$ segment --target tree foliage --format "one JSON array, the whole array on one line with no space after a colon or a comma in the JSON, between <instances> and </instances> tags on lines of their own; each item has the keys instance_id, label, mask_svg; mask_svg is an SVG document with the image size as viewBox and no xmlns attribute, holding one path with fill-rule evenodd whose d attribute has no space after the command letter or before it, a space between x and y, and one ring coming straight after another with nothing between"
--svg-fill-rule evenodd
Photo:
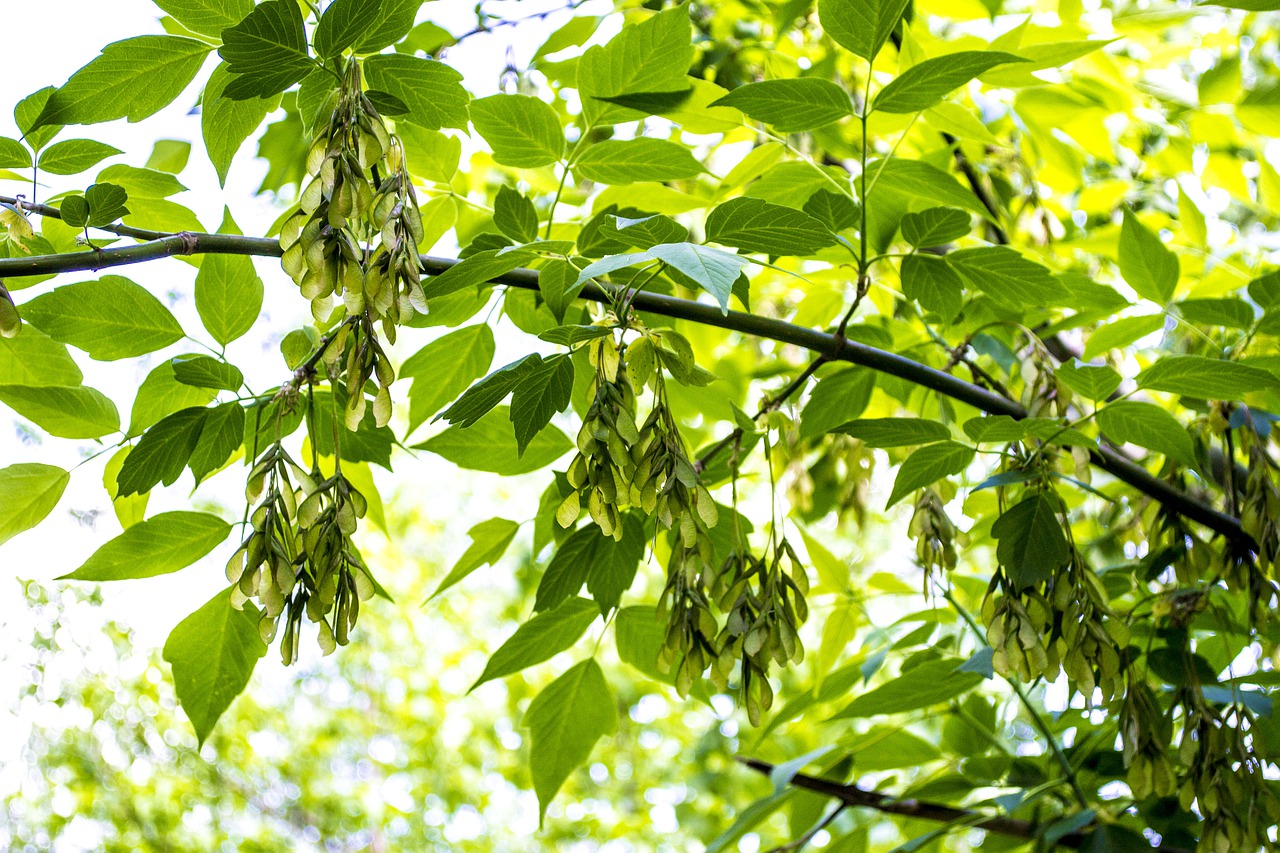
<instances>
[{"instance_id":1,"label":"tree foliage","mask_svg":"<svg viewBox=\"0 0 1280 853\"><path fill-rule=\"evenodd\" d=\"M411 469L417 449L464 469L535 481L540 497L506 516L471 520L468 549L431 586L451 597L519 543L524 621L495 650L474 685L540 668L522 712L539 815L618 727L638 680L697 702L730 695L759 735L743 746L776 787L708 845L723 850L789 802L794 843L836 838L841 850L879 849L867 829L881 812L927 822L900 850L948 844L953 830L986 828L963 844L1232 851L1274 845L1280 734L1272 718L1280 483L1271 426L1280 418L1280 274L1267 266L1280 189L1274 2L1162 8L1115 2L856 0L572 6L523 20L480 17L475 32L451 34L430 21L431 5L395 0L165 2L164 31L112 43L68 79L14 105L21 139L0 139L0 167L33 170L32 195L0 198L0 402L52 437L97 442L121 530L66 578L97 582L208 570L200 558L217 550L231 586L177 624L164 648L178 699L203 744L271 645L288 665L313 643L327 655L353 642L401 590L368 552L367 528L384 509L369 467ZM236 152L254 137L281 214L269 235L243 237L230 212L210 234L175 197L186 158L158 144L145 166L121 163L84 175L120 150L93 139L57 139L71 126L146 117L198 98L208 160L224 183ZM0 471L0 542L40 525L77 472L18 460ZM448 65L450 47L498 27L541 28L546 43L490 93ZM286 333L266 391L257 365L231 362L226 345L259 329L264 289L292 284L311 321ZM197 329L120 271L67 282L68 275L176 257L193 262ZM125 423L114 400L83 382L82 359L152 365ZM147 513L148 495L187 483L199 487L188 509ZM199 495L237 477L246 480L244 506L211 506ZM72 189L35 203L42 174L73 176ZM249 257L278 257L284 274L263 283Z\"/></svg>"}]
</instances>

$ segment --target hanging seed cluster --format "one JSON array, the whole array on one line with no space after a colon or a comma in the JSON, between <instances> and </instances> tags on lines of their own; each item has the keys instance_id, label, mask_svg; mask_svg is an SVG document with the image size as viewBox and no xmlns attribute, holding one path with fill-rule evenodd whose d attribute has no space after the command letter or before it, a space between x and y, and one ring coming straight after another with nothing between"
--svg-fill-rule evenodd
<instances>
[{"instance_id":1,"label":"hanging seed cluster","mask_svg":"<svg viewBox=\"0 0 1280 853\"><path fill-rule=\"evenodd\" d=\"M373 401L373 413L376 426L383 427L390 421L392 410L390 387L395 378L395 373L367 314L358 316L340 328L323 354L324 361L330 366L331 384L336 385L337 376L333 375L338 362L342 363L348 395L344 413L344 421L348 430L355 431L364 417L367 409L367 400L364 389L370 379L375 379L378 389Z\"/></svg>"},{"instance_id":2,"label":"hanging seed cluster","mask_svg":"<svg viewBox=\"0 0 1280 853\"><path fill-rule=\"evenodd\" d=\"M1168 754L1171 738L1171 727L1167 718L1161 711L1151 690L1145 682L1129 679L1121 706L1119 719L1124 761L1127 768L1127 781L1135 797L1142 800L1154 794L1161 797L1172 796L1178 789L1177 773Z\"/></svg>"},{"instance_id":3,"label":"hanging seed cluster","mask_svg":"<svg viewBox=\"0 0 1280 853\"><path fill-rule=\"evenodd\" d=\"M933 489L925 488L920 491L909 527L909 534L915 539L917 560L926 572L955 570L957 563L957 554L955 546L956 529L946 513L939 495Z\"/></svg>"},{"instance_id":4,"label":"hanging seed cluster","mask_svg":"<svg viewBox=\"0 0 1280 853\"><path fill-rule=\"evenodd\" d=\"M303 616L318 625L320 646L326 655L347 642L358 617L360 601L369 599L378 588L350 540L366 510L366 500L339 471L329 478L321 478L318 471L307 472L297 464L276 442L259 457L247 480L246 497L253 508L250 518L251 531L227 565L227 579L235 585L232 600L236 607L255 599L263 610L258 627L265 643L274 640L281 620L285 621L280 653L286 666L297 660L299 635Z\"/></svg>"},{"instance_id":5,"label":"hanging seed cluster","mask_svg":"<svg viewBox=\"0 0 1280 853\"><path fill-rule=\"evenodd\" d=\"M428 308L421 281L422 268L418 248L424 237L424 228L408 172L403 147L397 138L392 138L386 162L388 174L379 187L373 201L372 222L379 233L380 241L369 263L364 291L364 300L369 309L383 320L383 329L390 342L394 343L396 326L410 318L413 310L426 315Z\"/></svg>"}]
</instances>

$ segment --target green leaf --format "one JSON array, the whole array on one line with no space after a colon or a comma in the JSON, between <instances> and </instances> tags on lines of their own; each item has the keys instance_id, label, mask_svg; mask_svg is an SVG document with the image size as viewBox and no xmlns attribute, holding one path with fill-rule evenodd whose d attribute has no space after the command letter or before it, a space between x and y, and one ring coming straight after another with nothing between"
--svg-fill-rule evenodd
<instances>
[{"instance_id":1,"label":"green leaf","mask_svg":"<svg viewBox=\"0 0 1280 853\"><path fill-rule=\"evenodd\" d=\"M452 424L465 428L470 427L502 401L542 363L541 356L537 354L530 354L493 372L470 388L448 409L440 417Z\"/></svg>"},{"instance_id":2,"label":"green leaf","mask_svg":"<svg viewBox=\"0 0 1280 853\"><path fill-rule=\"evenodd\" d=\"M1001 246L960 249L949 254L946 261L973 287L986 293L1004 304L1021 309L1028 305L1044 306L1058 304L1067 294L1061 282L1053 276L1047 268L1026 258L1011 248Z\"/></svg>"},{"instance_id":3,"label":"green leaf","mask_svg":"<svg viewBox=\"0 0 1280 853\"><path fill-rule=\"evenodd\" d=\"M970 190L962 185L950 174L923 161L895 158L868 164L869 173L875 180L874 188L869 186L868 193L874 206L878 198L888 195L921 200L930 204L960 208L990 219L992 215Z\"/></svg>"},{"instance_id":4,"label":"green leaf","mask_svg":"<svg viewBox=\"0 0 1280 853\"><path fill-rule=\"evenodd\" d=\"M649 605L623 607L617 611L614 624L615 642L619 658L652 679L661 683L672 683L671 674L662 672L658 661L665 637L665 624L657 616L655 608Z\"/></svg>"},{"instance_id":5,"label":"green leaf","mask_svg":"<svg viewBox=\"0 0 1280 853\"><path fill-rule=\"evenodd\" d=\"M939 246L966 236L973 229L970 215L963 211L946 207L933 207L918 212L908 213L902 218L901 227L903 237L910 245L920 248Z\"/></svg>"},{"instance_id":6,"label":"green leaf","mask_svg":"<svg viewBox=\"0 0 1280 853\"><path fill-rule=\"evenodd\" d=\"M76 386L81 384L84 376L64 344L54 340L28 324L24 324L18 334L12 338L0 336L0 385L63 386Z\"/></svg>"},{"instance_id":7,"label":"green leaf","mask_svg":"<svg viewBox=\"0 0 1280 853\"><path fill-rule=\"evenodd\" d=\"M986 415L973 418L964 422L962 429L969 438L976 443L1005 443L1023 440L1028 433L1027 419L1016 420L1009 415Z\"/></svg>"},{"instance_id":8,"label":"green leaf","mask_svg":"<svg viewBox=\"0 0 1280 853\"><path fill-rule=\"evenodd\" d=\"M200 512L177 511L160 514L130 527L120 535L102 545L86 562L73 572L57 579L104 581L151 577L174 572L194 563L224 541L231 530L231 525L215 515Z\"/></svg>"},{"instance_id":9,"label":"green leaf","mask_svg":"<svg viewBox=\"0 0 1280 853\"><path fill-rule=\"evenodd\" d=\"M577 160L574 167L582 177L599 183L621 185L642 181L662 182L696 177L707 170L688 148L672 141L647 137L626 140L605 140L590 147Z\"/></svg>"},{"instance_id":10,"label":"green leaf","mask_svg":"<svg viewBox=\"0 0 1280 853\"><path fill-rule=\"evenodd\" d=\"M530 703L522 724L530 730L530 770L540 806L540 817L570 774L588 759L597 740L614 732L617 726L617 705L598 663L592 658L577 664L541 691Z\"/></svg>"},{"instance_id":11,"label":"green leaf","mask_svg":"<svg viewBox=\"0 0 1280 853\"><path fill-rule=\"evenodd\" d=\"M531 242L537 238L538 216L532 201L513 188L504 185L499 187L494 200L494 222L501 232L521 244Z\"/></svg>"},{"instance_id":12,"label":"green leaf","mask_svg":"<svg viewBox=\"0 0 1280 853\"><path fill-rule=\"evenodd\" d=\"M119 430L119 415L114 403L97 390L82 386L61 386L33 387L18 385L0 385L0 401L53 436L76 439L99 438Z\"/></svg>"},{"instance_id":13,"label":"green leaf","mask_svg":"<svg viewBox=\"0 0 1280 853\"><path fill-rule=\"evenodd\" d=\"M573 347L581 343L613 335L614 330L606 326L586 325L566 325L547 330L538 335L539 339L564 346Z\"/></svg>"},{"instance_id":14,"label":"green leaf","mask_svg":"<svg viewBox=\"0 0 1280 853\"><path fill-rule=\"evenodd\" d=\"M183 338L183 331L168 309L144 288L121 276L106 275L96 282L86 282L60 286L21 305L23 317L50 337L81 349L97 360L113 360L144 355L172 344Z\"/></svg>"},{"instance_id":15,"label":"green leaf","mask_svg":"<svg viewBox=\"0 0 1280 853\"><path fill-rule=\"evenodd\" d=\"M573 264L561 259L552 259L545 262L539 271L538 283L539 293L558 322L563 322L567 311L574 299L581 290L582 284L578 283L579 271Z\"/></svg>"},{"instance_id":16,"label":"green leaf","mask_svg":"<svg viewBox=\"0 0 1280 853\"><path fill-rule=\"evenodd\" d=\"M207 410L207 416L199 438L188 460L188 466L197 485L208 475L222 467L243 444L246 417L243 406L237 402L229 402Z\"/></svg>"},{"instance_id":17,"label":"green leaf","mask_svg":"<svg viewBox=\"0 0 1280 853\"><path fill-rule=\"evenodd\" d=\"M602 615L617 606L622 594L633 582L639 561L643 558L646 542L643 529L633 514L623 516L623 536L620 541L604 535L596 525L590 524L575 531L560 545L544 572L537 589L534 606L536 612L558 607L563 601L576 595L586 583Z\"/></svg>"},{"instance_id":18,"label":"green leaf","mask_svg":"<svg viewBox=\"0 0 1280 853\"><path fill-rule=\"evenodd\" d=\"M962 473L973 460L974 450L967 446L951 440L925 446L914 451L900 466L886 509L916 490L928 486L942 478Z\"/></svg>"},{"instance_id":19,"label":"green leaf","mask_svg":"<svg viewBox=\"0 0 1280 853\"><path fill-rule=\"evenodd\" d=\"M417 12L425 0L382 0L380 8L372 21L364 29L363 34L359 35L354 49L357 54L375 53L403 38L413 28Z\"/></svg>"},{"instance_id":20,"label":"green leaf","mask_svg":"<svg viewBox=\"0 0 1280 853\"><path fill-rule=\"evenodd\" d=\"M140 168L122 164L115 164L100 171L97 176L97 181L101 183L112 183L126 190L129 199L148 198L162 199L188 190L173 174L148 168ZM64 143L57 143L51 150Z\"/></svg>"},{"instance_id":21,"label":"green leaf","mask_svg":"<svg viewBox=\"0 0 1280 853\"><path fill-rule=\"evenodd\" d=\"M548 424L555 413L562 412L568 407L574 382L574 366L569 354L551 356L544 359L533 356L530 367L522 373L521 381L513 388L510 414L515 430L518 455L522 455L531 440Z\"/></svg>"},{"instance_id":22,"label":"green leaf","mask_svg":"<svg viewBox=\"0 0 1280 853\"><path fill-rule=\"evenodd\" d=\"M264 292L262 280L256 274L251 259L246 256L226 254L213 254L205 256L195 283L195 305L203 324L213 338L223 346L246 334L260 315ZM241 234L239 229L227 209L218 233Z\"/></svg>"},{"instance_id":23,"label":"green leaf","mask_svg":"<svg viewBox=\"0 0 1280 853\"><path fill-rule=\"evenodd\" d=\"M257 662L268 651L258 628L260 613L251 602L245 602L238 608L232 605L232 587L220 593L177 625L169 636L163 649L163 657L172 667L175 691L184 711L191 721L200 746L207 739L218 719L245 687Z\"/></svg>"},{"instance_id":24,"label":"green leaf","mask_svg":"<svg viewBox=\"0 0 1280 853\"><path fill-rule=\"evenodd\" d=\"M1247 330L1255 321L1254 309L1242 299L1234 297L1228 298L1205 298L1189 299L1175 304L1184 320L1199 325Z\"/></svg>"},{"instance_id":25,"label":"green leaf","mask_svg":"<svg viewBox=\"0 0 1280 853\"><path fill-rule=\"evenodd\" d=\"M566 600L554 609L542 611L523 624L491 656L482 674L471 687L469 692L488 681L501 678L547 660L555 655L572 647L581 637L599 614L593 602L577 597Z\"/></svg>"},{"instance_id":26,"label":"green leaf","mask_svg":"<svg viewBox=\"0 0 1280 853\"><path fill-rule=\"evenodd\" d=\"M787 207L752 198L737 198L720 205L708 215L705 226L707 240L751 252L759 252L776 256L800 256L811 255L836 243L836 236L822 222L806 213Z\"/></svg>"},{"instance_id":27,"label":"green leaf","mask_svg":"<svg viewBox=\"0 0 1280 853\"><path fill-rule=\"evenodd\" d=\"M515 269L532 259L533 255L529 252L488 249L476 253L458 262L441 274L430 279L423 285L428 301L463 290L479 286Z\"/></svg>"},{"instance_id":28,"label":"green leaf","mask_svg":"<svg viewBox=\"0 0 1280 853\"><path fill-rule=\"evenodd\" d=\"M472 542L428 599L433 599L462 580L477 569L485 565L494 565L505 553L516 534L520 525L516 522L501 518L493 518L475 525L467 532Z\"/></svg>"},{"instance_id":29,"label":"green leaf","mask_svg":"<svg viewBox=\"0 0 1280 853\"><path fill-rule=\"evenodd\" d=\"M844 433L860 440L869 447L885 448L922 445L945 440L951 435L945 424L922 418L880 418L855 420L831 431Z\"/></svg>"},{"instance_id":30,"label":"green leaf","mask_svg":"<svg viewBox=\"0 0 1280 853\"><path fill-rule=\"evenodd\" d=\"M626 94L679 91L689 87L688 72L694 57L693 34L687 6L676 6L637 24L625 26L607 45L590 47L578 60L576 78L586 124L597 127L642 118L644 113L596 100Z\"/></svg>"},{"instance_id":31,"label":"green leaf","mask_svg":"<svg viewBox=\"0 0 1280 853\"><path fill-rule=\"evenodd\" d=\"M63 129L62 125L49 125L37 126L37 122L49 99L57 89L52 86L47 86L35 92L18 102L14 109L15 122L22 133L25 141L34 151L39 151Z\"/></svg>"},{"instance_id":32,"label":"green leaf","mask_svg":"<svg viewBox=\"0 0 1280 853\"><path fill-rule=\"evenodd\" d=\"M108 44L99 56L73 74L66 84L51 94L35 122L34 127L74 124L92 124L124 118L134 123L152 115L175 100L194 78L211 48L208 44L193 39L162 35L145 35Z\"/></svg>"},{"instance_id":33,"label":"green leaf","mask_svg":"<svg viewBox=\"0 0 1280 853\"><path fill-rule=\"evenodd\" d=\"M39 159L39 167L41 171L57 175L72 175L84 171L106 158L123 152L115 147L95 140L83 139L73 139L55 143L44 150Z\"/></svg>"},{"instance_id":34,"label":"green leaf","mask_svg":"<svg viewBox=\"0 0 1280 853\"><path fill-rule=\"evenodd\" d=\"M936 659L922 662L904 672L894 679L861 695L830 719L862 718L884 714L895 714L924 709L947 701L963 694L984 681L980 673L961 671L955 659Z\"/></svg>"},{"instance_id":35,"label":"green leaf","mask_svg":"<svg viewBox=\"0 0 1280 853\"><path fill-rule=\"evenodd\" d=\"M414 447L430 451L463 468L511 476L537 470L557 460L574 446L558 428L548 426L529 442L523 454L519 454L513 427L507 407L499 406L468 428L455 426Z\"/></svg>"},{"instance_id":36,"label":"green leaf","mask_svg":"<svg viewBox=\"0 0 1280 853\"><path fill-rule=\"evenodd\" d=\"M386 92L400 99L409 107L409 112L401 120L432 130L448 127L466 130L468 121L468 103L471 98L461 84L462 74L442 62L398 54L392 55L380 55L365 60L364 71L370 87Z\"/></svg>"},{"instance_id":37,"label":"green leaf","mask_svg":"<svg viewBox=\"0 0 1280 853\"><path fill-rule=\"evenodd\" d=\"M940 102L947 94L994 67L1006 63L1019 63L1027 61L1013 54L996 51L961 51L921 61L910 67L884 87L873 101L872 110L889 113L908 113L922 111Z\"/></svg>"},{"instance_id":38,"label":"green leaf","mask_svg":"<svg viewBox=\"0 0 1280 853\"><path fill-rule=\"evenodd\" d=\"M1211 400L1243 400L1247 394L1280 386L1280 378L1266 370L1235 362L1192 355L1165 356L1137 375L1136 382L1140 388Z\"/></svg>"},{"instance_id":39,"label":"green leaf","mask_svg":"<svg viewBox=\"0 0 1280 853\"><path fill-rule=\"evenodd\" d=\"M905 297L917 301L922 308L936 313L948 322L954 319L963 307L963 280L945 258L928 257L913 254L903 258L901 265L902 290Z\"/></svg>"},{"instance_id":40,"label":"green leaf","mask_svg":"<svg viewBox=\"0 0 1280 853\"><path fill-rule=\"evenodd\" d=\"M675 91L647 92L601 97L598 100L637 111L649 115L666 115L678 112L693 96L695 89L691 87Z\"/></svg>"},{"instance_id":41,"label":"green leaf","mask_svg":"<svg viewBox=\"0 0 1280 853\"><path fill-rule=\"evenodd\" d=\"M69 195L61 200L59 206L60 218L67 225L75 229L81 229L87 227L89 220L89 205L82 195Z\"/></svg>"},{"instance_id":42,"label":"green leaf","mask_svg":"<svg viewBox=\"0 0 1280 853\"><path fill-rule=\"evenodd\" d=\"M117 478L119 497L148 492L158 484L172 485L185 469L199 440L209 411L201 407L191 407L179 411L165 417L148 429L125 460Z\"/></svg>"},{"instance_id":43,"label":"green leaf","mask_svg":"<svg viewBox=\"0 0 1280 853\"><path fill-rule=\"evenodd\" d=\"M1162 305L1167 304L1175 291L1180 274L1180 268L1177 256L1165 245L1162 239L1139 221L1130 210L1126 208L1120 234L1118 263L1122 277L1138 295Z\"/></svg>"},{"instance_id":44,"label":"green leaf","mask_svg":"<svg viewBox=\"0 0 1280 853\"><path fill-rule=\"evenodd\" d=\"M1039 585L1050 578L1070 557L1070 549L1057 514L1056 498L1043 491L1037 491L1003 513L992 525L991 532L998 541L997 556L1011 582L1020 589Z\"/></svg>"},{"instance_id":45,"label":"green leaf","mask_svg":"<svg viewBox=\"0 0 1280 853\"><path fill-rule=\"evenodd\" d=\"M36 463L19 463L0 469L0 545L17 534L33 528L46 518L58 503L70 479L69 473L55 466Z\"/></svg>"},{"instance_id":46,"label":"green leaf","mask_svg":"<svg viewBox=\"0 0 1280 853\"><path fill-rule=\"evenodd\" d=\"M818 190L804 204L802 210L820 221L833 231L840 231L856 226L858 219L857 206L849 196L843 193L826 190Z\"/></svg>"},{"instance_id":47,"label":"green leaf","mask_svg":"<svg viewBox=\"0 0 1280 853\"><path fill-rule=\"evenodd\" d=\"M840 428L855 420L866 410L876 383L875 371L859 366L851 366L829 374L819 379L801 413L800 422L800 438L812 438Z\"/></svg>"},{"instance_id":48,"label":"green leaf","mask_svg":"<svg viewBox=\"0 0 1280 853\"><path fill-rule=\"evenodd\" d=\"M1083 359L1091 359L1114 349L1127 347L1138 340L1162 329L1165 323L1164 314L1154 314L1141 316L1127 317L1112 321L1094 331L1086 344L1082 355Z\"/></svg>"},{"instance_id":49,"label":"green leaf","mask_svg":"<svg viewBox=\"0 0 1280 853\"><path fill-rule=\"evenodd\" d=\"M1190 437L1178 419L1164 408L1151 403L1127 401L1118 401L1098 410L1097 419L1099 427L1109 440L1118 444L1131 443L1161 453L1169 458L1189 467L1196 466L1194 446Z\"/></svg>"},{"instance_id":50,"label":"green leaf","mask_svg":"<svg viewBox=\"0 0 1280 853\"><path fill-rule=\"evenodd\" d=\"M223 30L239 22L253 10L253 0L155 0L157 6L189 30L205 35L220 38Z\"/></svg>"},{"instance_id":51,"label":"green leaf","mask_svg":"<svg viewBox=\"0 0 1280 853\"><path fill-rule=\"evenodd\" d=\"M216 396L216 390L201 388L179 382L172 361L166 361L152 370L140 385L132 407L129 429L126 435L130 437L137 436L164 417L186 408L207 406Z\"/></svg>"},{"instance_id":52,"label":"green leaf","mask_svg":"<svg viewBox=\"0 0 1280 853\"><path fill-rule=\"evenodd\" d=\"M318 451L322 456L333 456L335 439L334 413L337 412L338 448L343 462L370 462L391 470L391 451L396 439L389 426L378 427L371 406L367 405L364 417L353 432L347 428L342 414L345 410L348 402L347 390L341 384L335 393L328 391L317 391L314 395L316 419L316 430L313 437Z\"/></svg>"},{"instance_id":53,"label":"green leaf","mask_svg":"<svg viewBox=\"0 0 1280 853\"><path fill-rule=\"evenodd\" d=\"M362 33L374 24L381 10L382 0L334 0L321 15L313 37L313 42L317 55L324 60L333 59L353 44Z\"/></svg>"},{"instance_id":54,"label":"green leaf","mask_svg":"<svg viewBox=\"0 0 1280 853\"><path fill-rule=\"evenodd\" d=\"M88 226L95 227L112 223L129 214L129 210L124 206L128 196L124 188L109 183L95 183L86 189L85 198L89 209Z\"/></svg>"},{"instance_id":55,"label":"green leaf","mask_svg":"<svg viewBox=\"0 0 1280 853\"><path fill-rule=\"evenodd\" d=\"M470 107L470 117L477 131L493 149L494 159L504 165L520 168L536 168L554 163L562 157L565 141L559 116L552 107L539 99L528 95L500 94L472 101Z\"/></svg>"},{"instance_id":56,"label":"green leaf","mask_svg":"<svg viewBox=\"0 0 1280 853\"><path fill-rule=\"evenodd\" d=\"M267 114L276 108L277 102L272 98L233 99L224 95L226 88L234 78L228 70L226 63L220 63L214 70L205 87L201 105L201 129L207 153L218 175L220 185L224 186L234 157L247 138L261 125ZM216 256L206 256L206 262Z\"/></svg>"},{"instance_id":57,"label":"green leaf","mask_svg":"<svg viewBox=\"0 0 1280 853\"><path fill-rule=\"evenodd\" d=\"M627 248L647 249L659 244L686 242L690 235L688 229L666 215L655 215L638 218L628 218L610 214L605 216L600 224L599 235L604 241L610 241Z\"/></svg>"},{"instance_id":58,"label":"green leaf","mask_svg":"<svg viewBox=\"0 0 1280 853\"><path fill-rule=\"evenodd\" d=\"M741 256L710 247L685 242L655 245L645 253L650 257L663 262L712 295L720 306L722 313L728 314L728 303L733 287L743 268L749 261Z\"/></svg>"},{"instance_id":59,"label":"green leaf","mask_svg":"<svg viewBox=\"0 0 1280 853\"><path fill-rule=\"evenodd\" d=\"M836 122L853 114L853 107L849 95L843 88L828 80L815 77L761 81L740 86L712 103L711 107L724 106L736 108L751 118L772 125L778 132L789 133L811 130Z\"/></svg>"},{"instance_id":60,"label":"green leaf","mask_svg":"<svg viewBox=\"0 0 1280 853\"><path fill-rule=\"evenodd\" d=\"M265 0L254 7L252 12L235 25L222 31L223 46L218 51L233 77L222 90L222 97L238 100L269 97L279 94L300 81L316 67L309 53L301 10L296 0Z\"/></svg>"},{"instance_id":61,"label":"green leaf","mask_svg":"<svg viewBox=\"0 0 1280 853\"><path fill-rule=\"evenodd\" d=\"M404 362L399 373L400 377L414 379L409 391L410 406L409 427L410 433L433 415L445 404L455 399L488 370L494 354L495 346L492 330L486 323L460 329L446 335L427 345Z\"/></svg>"},{"instance_id":62,"label":"green leaf","mask_svg":"<svg viewBox=\"0 0 1280 853\"><path fill-rule=\"evenodd\" d=\"M1058 380L1071 390L1095 402L1107 399L1120 385L1122 378L1115 370L1106 365L1091 365L1083 363L1076 359L1059 367L1055 372Z\"/></svg>"},{"instance_id":63,"label":"green leaf","mask_svg":"<svg viewBox=\"0 0 1280 853\"><path fill-rule=\"evenodd\" d=\"M234 391L240 388L244 381L243 375L239 369L230 363L206 355L185 355L172 359L175 379L180 383L198 388Z\"/></svg>"},{"instance_id":64,"label":"green leaf","mask_svg":"<svg viewBox=\"0 0 1280 853\"><path fill-rule=\"evenodd\" d=\"M0 168L11 169L29 168L32 164L32 156L25 146L17 140L5 137L0 137Z\"/></svg>"},{"instance_id":65,"label":"green leaf","mask_svg":"<svg viewBox=\"0 0 1280 853\"><path fill-rule=\"evenodd\" d=\"M909 0L819 0L818 9L819 19L825 33L843 47L866 60L873 61L902 18Z\"/></svg>"}]
</instances>

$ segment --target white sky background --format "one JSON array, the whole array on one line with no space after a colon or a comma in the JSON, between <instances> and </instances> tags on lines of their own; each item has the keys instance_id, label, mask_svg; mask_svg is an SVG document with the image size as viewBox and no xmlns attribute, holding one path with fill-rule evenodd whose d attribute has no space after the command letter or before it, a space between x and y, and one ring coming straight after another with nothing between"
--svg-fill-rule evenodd
<instances>
[{"instance_id":1,"label":"white sky background","mask_svg":"<svg viewBox=\"0 0 1280 853\"><path fill-rule=\"evenodd\" d=\"M41 0L29 3L1 0L5 7L4 71L0 76L0 135L18 138L11 107L36 89L62 83L112 41L162 31L159 9L149 0ZM208 231L216 230L225 204L245 234L264 234L283 209L270 199L253 196L267 165L254 157L257 140L245 142L222 189L203 150L199 114L192 112L202 84L218 60L213 53L195 83L173 104L140 124L117 123L65 128L56 140L88 137L110 143L124 152L75 177L41 176L40 201L65 190L83 190L101 169L118 162L143 167L157 139L180 139L192 143L191 158L178 179L191 190L172 199L193 209ZM75 470L63 499L44 523L0 546L0 641L9 649L26 647L31 637L31 620L14 579L34 579L46 583L74 569L103 542L121 532L102 485L102 471L111 451ZM173 626L226 585L222 567L241 536L238 527L227 541L201 562L169 576L102 585L106 601L101 616L135 626L137 650L144 657L160 647ZM307 305L275 259L254 259L266 291L263 316L248 335L228 347L228 358L242 368L255 391L278 384L286 372L277 344L282 333L310 320ZM567 10L545 18L474 37L450 51L445 60L464 74L467 88L478 97L497 91L508 48L523 66L550 33L570 18ZM384 498L397 488L438 519L460 512L459 491L437 488L442 481L471 486L490 506L508 492L499 477L462 472L427 453L414 460L399 454L396 475L377 471ZM94 443L50 438L0 406L0 465L39 461L68 468L100 448ZM185 341L142 359L100 363L73 349L88 384L113 398L126 425L137 385L154 367L180 353L203 351L196 343ZM106 270L134 279L165 301L188 333L204 335L192 299L195 269L177 259ZM245 468L237 465L201 488L195 502L232 520L240 518ZM475 28L474 0L438 0L424 4L418 21L430 19L457 35ZM154 491L146 514L191 507L191 477L185 473L175 486ZM0 767L16 768L29 719L10 725L0 718ZM486 11L520 18L566 5L564 0L485 3ZM12 695L29 675L17 660L0 658L0 694ZM96 279L98 273L72 273L15 295L19 303L55 285ZM464 548L469 523L450 526L450 541L438 543L442 552L454 556ZM254 680L287 678L272 651ZM0 195L30 194L31 186L0 180ZM433 333L414 332L401 357L425 343ZM14 780L0 771L0 792ZM595 39L602 40L617 27L605 27ZM67 625L78 637L86 630ZM103 653L114 654L105 638Z\"/></svg>"}]
</instances>

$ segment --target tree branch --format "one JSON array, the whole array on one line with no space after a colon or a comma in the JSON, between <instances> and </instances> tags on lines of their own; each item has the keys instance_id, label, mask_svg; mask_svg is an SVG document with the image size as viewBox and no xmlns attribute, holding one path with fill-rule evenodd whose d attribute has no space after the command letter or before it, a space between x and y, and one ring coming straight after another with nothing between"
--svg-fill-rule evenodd
<instances>
[{"instance_id":1,"label":"tree branch","mask_svg":"<svg viewBox=\"0 0 1280 853\"><path fill-rule=\"evenodd\" d=\"M1028 414L1020 404L952 375L899 355L832 334L778 320L738 311L721 312L718 307L687 299L641 291L628 295L635 309L806 348L830 361L843 361L890 374L967 404L989 414L1024 419ZM166 234L121 226L109 226L102 229L122 236L150 238L136 245L65 254L0 259L0 278L93 270L138 263L166 257L199 254L232 254L279 258L283 251L275 239L188 232ZM1106 445L1089 451L1093 464L1161 503L1168 509L1205 526L1244 547L1257 551L1256 543L1242 528L1239 520L1188 495ZM493 278L491 283L538 291L538 271L520 268ZM610 287L587 283L579 298L608 304L619 294ZM458 260L423 255L421 259L424 273L435 276L456 265ZM22 203L28 209L45 215L58 216L55 209ZM0 197L0 203L20 201Z\"/></svg>"},{"instance_id":2,"label":"tree branch","mask_svg":"<svg viewBox=\"0 0 1280 853\"><path fill-rule=\"evenodd\" d=\"M1042 828L1028 821L998 816L987 816L980 812L934 803L912 800L900 800L882 792L864 790L854 785L846 785L798 773L789 780L792 786L830 797L853 807L872 809L881 813L945 823L964 822L966 826L1010 837L1032 840L1042 837ZM1056 842L1058 846L1080 850L1089 838L1083 831L1076 831L1065 835ZM773 771L774 765L758 759L738 756L737 761L762 774L768 775ZM1159 844L1151 849L1160 853L1192 853L1186 849Z\"/></svg>"}]
</instances>

